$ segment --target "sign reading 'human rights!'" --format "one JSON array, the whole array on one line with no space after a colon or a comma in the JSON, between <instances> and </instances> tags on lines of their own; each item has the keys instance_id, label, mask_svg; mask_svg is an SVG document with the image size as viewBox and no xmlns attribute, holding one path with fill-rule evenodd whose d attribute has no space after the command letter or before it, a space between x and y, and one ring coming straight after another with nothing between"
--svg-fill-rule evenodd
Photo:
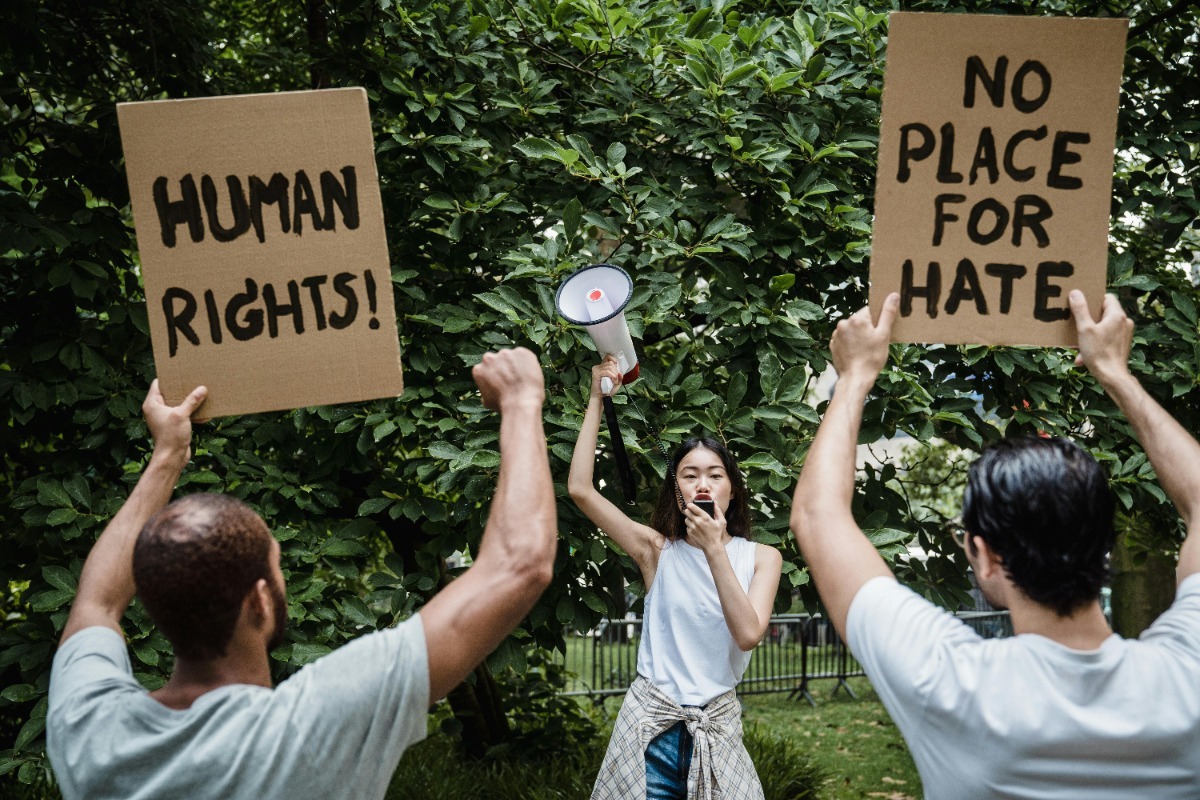
<instances>
[{"instance_id":1,"label":"sign reading 'human rights!'","mask_svg":"<svg viewBox=\"0 0 1200 800\"><path fill-rule=\"evenodd\" d=\"M1105 289L1114 140L1127 21L1123 20L945 14L892 13L884 85L871 268L870 306L876 318L888 293L899 292L902 306L892 335L895 341L1024 345L1075 345L1075 333L1065 295L1073 288L1084 290L1092 309L1098 311Z\"/></svg>"},{"instance_id":2,"label":"sign reading 'human rights!'","mask_svg":"<svg viewBox=\"0 0 1200 800\"><path fill-rule=\"evenodd\" d=\"M332 90L119 104L118 114L139 244L151 336L160 386L168 403L179 403L196 384L209 386L209 397L196 416L209 417L398 396L403 388L389 265L366 94L355 88Z\"/></svg>"}]
</instances>

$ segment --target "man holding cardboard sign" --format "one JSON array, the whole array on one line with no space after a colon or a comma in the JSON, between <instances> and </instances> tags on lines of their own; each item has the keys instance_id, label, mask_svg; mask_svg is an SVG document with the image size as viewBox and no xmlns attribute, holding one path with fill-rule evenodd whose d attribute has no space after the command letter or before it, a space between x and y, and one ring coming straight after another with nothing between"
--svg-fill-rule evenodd
<instances>
[{"instance_id":1,"label":"man holding cardboard sign","mask_svg":"<svg viewBox=\"0 0 1200 800\"><path fill-rule=\"evenodd\" d=\"M839 324L830 347L839 381L797 485L790 523L833 623L858 658L910 747L928 799L997 798L1064 799L1194 798L1200 782L1200 694L1195 681L1200 658L1200 445L1147 394L1128 369L1133 326L1114 296L1106 296L1100 321L1094 323L1083 293L1073 289L1068 296L1079 343L1079 359L1129 418L1164 487L1190 528L1180 554L1176 602L1135 642L1112 634L1097 600L1114 540L1112 495L1097 461L1079 447L1063 439L1010 439L992 446L971 466L964 500L963 529L955 534L989 602L1010 610L1015 638L984 641L969 627L898 583L852 516L856 446L864 402L886 360L900 306L899 294L888 295L875 326L866 308Z\"/></svg>"},{"instance_id":2,"label":"man holding cardboard sign","mask_svg":"<svg viewBox=\"0 0 1200 800\"><path fill-rule=\"evenodd\" d=\"M191 416L207 395L202 386L172 408L154 383L143 407L155 445L151 460L130 497L96 543L85 565L52 671L47 729L48 751L65 798L290 799L383 798L402 751L425 736L427 707L447 694L518 624L550 581L556 546L555 503L541 418L544 389L540 366L531 352L519 349L487 354L473 372L485 406L501 412L500 473L485 532L473 566L400 626L369 634L320 659L272 689L267 652L280 643L287 612L279 546L262 519L239 501L220 495L191 495L164 508L190 454ZM136 590L147 610L174 647L176 660L170 681L150 694L133 677L119 623Z\"/></svg>"}]
</instances>

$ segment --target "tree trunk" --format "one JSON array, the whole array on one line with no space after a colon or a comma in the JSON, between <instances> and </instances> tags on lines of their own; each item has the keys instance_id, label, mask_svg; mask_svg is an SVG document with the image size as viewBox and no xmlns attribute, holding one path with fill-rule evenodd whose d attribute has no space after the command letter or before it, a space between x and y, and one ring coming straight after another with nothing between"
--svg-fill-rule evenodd
<instances>
[{"instance_id":1,"label":"tree trunk","mask_svg":"<svg viewBox=\"0 0 1200 800\"><path fill-rule=\"evenodd\" d=\"M1124 531L1120 532L1111 555L1112 585L1112 624L1115 632L1126 638L1135 638L1169 607L1175 595L1174 560L1161 553L1140 551L1131 548Z\"/></svg>"},{"instance_id":2,"label":"tree trunk","mask_svg":"<svg viewBox=\"0 0 1200 800\"><path fill-rule=\"evenodd\" d=\"M475 760L482 759L490 748L505 742L509 738L510 728L500 699L499 688L484 662L474 672L475 683L464 682L450 692L447 697L456 720L462 725L461 739L464 753Z\"/></svg>"},{"instance_id":3,"label":"tree trunk","mask_svg":"<svg viewBox=\"0 0 1200 800\"><path fill-rule=\"evenodd\" d=\"M309 51L313 61L310 72L310 84L312 89L328 88L331 84L325 62L329 53L329 28L326 16L326 0L306 0L306 29L309 45Z\"/></svg>"}]
</instances>

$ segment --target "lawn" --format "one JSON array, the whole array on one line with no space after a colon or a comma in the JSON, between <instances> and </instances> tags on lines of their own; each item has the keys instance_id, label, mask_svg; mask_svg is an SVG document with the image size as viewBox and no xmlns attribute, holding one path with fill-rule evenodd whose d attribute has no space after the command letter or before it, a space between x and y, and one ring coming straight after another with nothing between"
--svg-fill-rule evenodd
<instances>
[{"instance_id":1,"label":"lawn","mask_svg":"<svg viewBox=\"0 0 1200 800\"><path fill-rule=\"evenodd\" d=\"M851 698L844 689L833 693L836 681L822 680L810 684L816 707L801 699L788 699L787 694L762 694L743 697L745 728L757 727L768 733L803 743L813 763L829 776L823 800L857 800L861 798L879 798L883 800L916 800L922 796L920 778L901 735L865 678L852 678L848 680L858 699ZM605 711L615 716L621 699L613 698L605 701Z\"/></svg>"},{"instance_id":2,"label":"lawn","mask_svg":"<svg viewBox=\"0 0 1200 800\"><path fill-rule=\"evenodd\" d=\"M901 735L865 678L851 678L849 682L859 699L852 699L843 689L831 696L835 681L815 681L812 690L816 708L803 700L790 701L782 694L756 695L744 697L745 726L759 725L777 735L805 742L813 762L831 776L826 795L827 800L848 800L860 798L882 798L886 800L916 799L922 796L920 779Z\"/></svg>"},{"instance_id":3,"label":"lawn","mask_svg":"<svg viewBox=\"0 0 1200 800\"><path fill-rule=\"evenodd\" d=\"M835 692L836 679L816 679L808 685L816 707L801 698L790 699L788 693L743 694L744 726L801 743L816 766L830 776L823 800L855 800L859 798L881 798L885 800L902 800L922 797L920 780L905 743L866 678L856 677L847 679L858 699L854 699L843 688ZM579 676L568 688L583 691L593 687L593 660L603 660L598 680L626 683L636 674L636 638L627 643L605 645L599 653L593 651L590 638L568 636L565 666ZM799 672L797 647L775 645L769 648L772 665L767 669L765 648L760 648L746 676ZM830 647L809 648L810 664L834 664ZM610 719L614 718L621 701L619 696L605 699L603 707ZM753 686L793 686L795 681L764 681Z\"/></svg>"}]
</instances>

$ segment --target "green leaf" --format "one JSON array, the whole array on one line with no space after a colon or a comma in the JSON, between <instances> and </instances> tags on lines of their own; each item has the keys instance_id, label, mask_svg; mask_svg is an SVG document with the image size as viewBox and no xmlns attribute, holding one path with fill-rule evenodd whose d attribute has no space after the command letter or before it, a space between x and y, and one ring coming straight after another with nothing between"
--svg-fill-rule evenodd
<instances>
[{"instance_id":1,"label":"green leaf","mask_svg":"<svg viewBox=\"0 0 1200 800\"><path fill-rule=\"evenodd\" d=\"M458 204L451 198L445 195L431 195L424 198L423 204L434 209L456 211L458 210Z\"/></svg>"},{"instance_id":2,"label":"green leaf","mask_svg":"<svg viewBox=\"0 0 1200 800\"><path fill-rule=\"evenodd\" d=\"M53 565L43 567L42 572L43 578L50 584L56 588L73 594L76 589L76 579L71 571L61 566Z\"/></svg>"},{"instance_id":3,"label":"green leaf","mask_svg":"<svg viewBox=\"0 0 1200 800\"><path fill-rule=\"evenodd\" d=\"M33 699L37 696L37 691L34 686L27 684L15 684L7 687L0 692L0 697L14 703L22 703L27 702Z\"/></svg>"},{"instance_id":4,"label":"green leaf","mask_svg":"<svg viewBox=\"0 0 1200 800\"><path fill-rule=\"evenodd\" d=\"M295 643L292 647L291 664L298 667L304 666L313 662L333 651L330 647L322 644L302 643Z\"/></svg>"},{"instance_id":5,"label":"green leaf","mask_svg":"<svg viewBox=\"0 0 1200 800\"><path fill-rule=\"evenodd\" d=\"M44 731L46 720L43 716L39 718L31 718L25 722L17 736L14 745L14 752L22 750L24 748Z\"/></svg>"},{"instance_id":6,"label":"green leaf","mask_svg":"<svg viewBox=\"0 0 1200 800\"><path fill-rule=\"evenodd\" d=\"M38 501L42 506L67 508L72 506L71 498L60 482L47 478L38 479L37 490Z\"/></svg>"},{"instance_id":7,"label":"green leaf","mask_svg":"<svg viewBox=\"0 0 1200 800\"><path fill-rule=\"evenodd\" d=\"M375 514L388 508L394 504L393 500L384 497L382 498L371 498L366 500L361 503L357 511L358 516L367 516Z\"/></svg>"},{"instance_id":8,"label":"green leaf","mask_svg":"<svg viewBox=\"0 0 1200 800\"><path fill-rule=\"evenodd\" d=\"M795 284L796 276L790 273L777 275L772 278L770 282L770 291L777 293L781 293L789 289Z\"/></svg>"},{"instance_id":9,"label":"green leaf","mask_svg":"<svg viewBox=\"0 0 1200 800\"><path fill-rule=\"evenodd\" d=\"M368 609L366 605L360 598L351 596L344 599L341 604L341 610L343 615L353 624L368 627L374 629L376 626L376 618Z\"/></svg>"},{"instance_id":10,"label":"green leaf","mask_svg":"<svg viewBox=\"0 0 1200 800\"><path fill-rule=\"evenodd\" d=\"M435 458L447 460L453 460L460 456L463 452L458 447L448 442L440 441L436 441L429 444L427 448L429 455Z\"/></svg>"},{"instance_id":11,"label":"green leaf","mask_svg":"<svg viewBox=\"0 0 1200 800\"><path fill-rule=\"evenodd\" d=\"M524 155L530 158L539 159L551 159L558 160L558 147L551 142L543 138L531 137L515 144L515 148Z\"/></svg>"},{"instance_id":12,"label":"green leaf","mask_svg":"<svg viewBox=\"0 0 1200 800\"><path fill-rule=\"evenodd\" d=\"M684 37L689 38L694 38L700 31L702 27L709 18L713 10L711 6L705 6L693 13L689 20L686 28L684 32Z\"/></svg>"},{"instance_id":13,"label":"green leaf","mask_svg":"<svg viewBox=\"0 0 1200 800\"><path fill-rule=\"evenodd\" d=\"M327 539L320 551L325 555L331 557L352 557L365 555L367 551L365 547L357 541L337 538Z\"/></svg>"},{"instance_id":14,"label":"green leaf","mask_svg":"<svg viewBox=\"0 0 1200 800\"><path fill-rule=\"evenodd\" d=\"M582 208L581 204L577 198L573 198L567 203L563 213L564 230L568 238L573 236L578 232L582 217Z\"/></svg>"},{"instance_id":15,"label":"green leaf","mask_svg":"<svg viewBox=\"0 0 1200 800\"><path fill-rule=\"evenodd\" d=\"M875 547L879 548L889 545L908 541L913 538L913 534L905 531L889 528L880 528L864 532Z\"/></svg>"},{"instance_id":16,"label":"green leaf","mask_svg":"<svg viewBox=\"0 0 1200 800\"><path fill-rule=\"evenodd\" d=\"M51 512L47 517L47 524L53 526L61 526L75 521L79 515L73 508L58 508Z\"/></svg>"},{"instance_id":17,"label":"green leaf","mask_svg":"<svg viewBox=\"0 0 1200 800\"><path fill-rule=\"evenodd\" d=\"M397 429L397 425L394 421L389 419L376 426L373 431L374 440L378 442L387 437Z\"/></svg>"},{"instance_id":18,"label":"green leaf","mask_svg":"<svg viewBox=\"0 0 1200 800\"><path fill-rule=\"evenodd\" d=\"M53 589L36 594L29 600L31 611L42 613L57 610L71 601L74 597L74 592L61 589Z\"/></svg>"}]
</instances>

